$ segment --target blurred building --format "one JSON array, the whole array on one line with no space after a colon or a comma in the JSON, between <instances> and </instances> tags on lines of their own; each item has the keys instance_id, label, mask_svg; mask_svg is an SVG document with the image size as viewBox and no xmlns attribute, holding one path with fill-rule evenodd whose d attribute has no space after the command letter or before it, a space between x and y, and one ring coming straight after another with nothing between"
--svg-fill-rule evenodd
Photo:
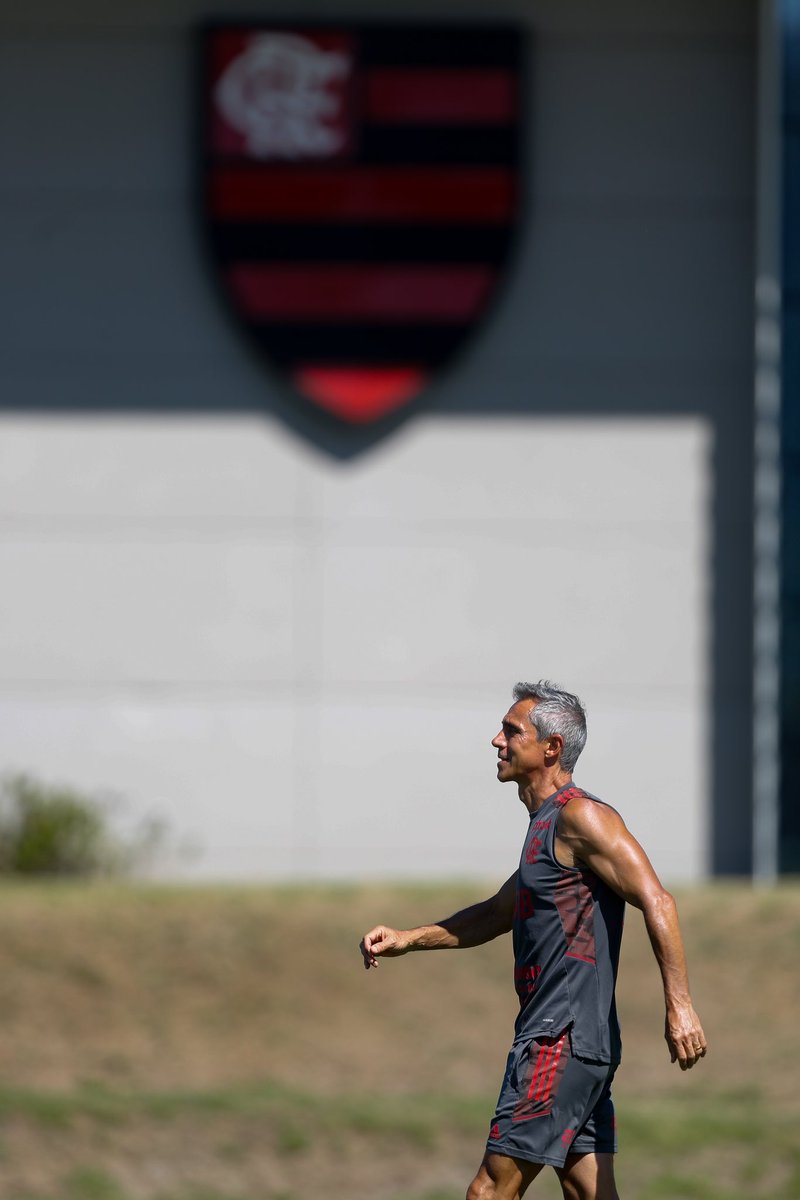
<instances>
[{"instance_id":1,"label":"blurred building","mask_svg":"<svg viewBox=\"0 0 800 1200\"><path fill-rule=\"evenodd\" d=\"M778 507L780 526L779 596L777 637L772 640L778 649L777 680L770 681L768 667L763 674L767 703L777 694L779 713L777 773L762 785L756 772L756 796L763 785L765 811L776 810L774 828L768 823L763 848L756 843L756 863L763 859L761 872L769 876L773 836L779 848L775 859L778 871L800 873L800 809L792 786L800 768L800 240L797 233L800 226L800 2L787 0L767 9L772 21L767 34L772 39L777 113L778 148L767 151L767 169L778 182L781 214L777 247L767 238L770 259L776 263L780 309L772 314L781 336L775 357L782 374L779 400L778 438L767 439L766 457L775 454L774 441L780 444ZM771 413L774 400L768 382L764 402L757 376L757 411ZM766 657L770 655L769 622L765 622ZM760 346L760 358L769 362L770 342L768 338L766 350ZM766 536L766 556L770 555L772 542Z\"/></svg>"},{"instance_id":2,"label":"blurred building","mask_svg":"<svg viewBox=\"0 0 800 1200\"><path fill-rule=\"evenodd\" d=\"M754 286L778 321L777 114L780 50L773 7L746 0L497 0L490 16L520 25L526 49L525 211L502 294L488 320L406 420L347 455L330 427L285 418L292 398L259 361L220 301L204 250L197 192L197 27L208 18L339 21L341 4L260 2L250 13L230 0L141 0L137 5L33 0L0 16L3 306L0 365L0 765L127 796L134 812L158 812L196 852L164 858L165 875L266 878L461 875L503 877L513 868L524 825L517 798L495 784L492 738L517 678L551 677L582 694L590 714L590 739L576 779L618 807L668 881L753 869L754 471L773 469L768 432L754 455ZM774 744L777 698L774 588L762 606L759 711ZM432 16L430 3L350 0L346 17L408 21ZM472 0L438 0L437 21L481 21L487 7ZM757 801L775 827L779 781L771 779ZM774 577L776 547L767 537L756 554L767 579Z\"/></svg>"}]
</instances>

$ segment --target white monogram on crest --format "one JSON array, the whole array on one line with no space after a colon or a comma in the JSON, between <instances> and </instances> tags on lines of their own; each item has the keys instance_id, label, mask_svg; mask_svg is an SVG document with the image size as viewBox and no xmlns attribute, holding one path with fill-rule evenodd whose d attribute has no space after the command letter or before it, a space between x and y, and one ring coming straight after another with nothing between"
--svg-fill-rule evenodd
<instances>
[{"instance_id":1,"label":"white monogram on crest","mask_svg":"<svg viewBox=\"0 0 800 1200\"><path fill-rule=\"evenodd\" d=\"M327 90L331 83L346 78L352 61L343 53L323 50L305 38L294 34L268 33L253 37L246 49L226 69L215 88L215 102L227 122L244 136L248 151L255 157L299 158L332 156L343 148L345 132L327 123L340 117L341 99Z\"/></svg>"}]
</instances>

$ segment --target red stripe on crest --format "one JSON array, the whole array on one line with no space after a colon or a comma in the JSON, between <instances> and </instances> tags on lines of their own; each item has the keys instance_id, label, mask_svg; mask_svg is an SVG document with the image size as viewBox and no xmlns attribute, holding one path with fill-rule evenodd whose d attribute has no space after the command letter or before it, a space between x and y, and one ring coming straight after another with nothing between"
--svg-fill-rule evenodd
<instances>
[{"instance_id":1,"label":"red stripe on crest","mask_svg":"<svg viewBox=\"0 0 800 1200\"><path fill-rule=\"evenodd\" d=\"M490 267L472 265L434 266L358 265L259 264L236 264L228 272L229 287L242 312L255 320L288 321L306 320L425 321L465 321L472 318L482 307L494 283L495 273Z\"/></svg>"},{"instance_id":2,"label":"red stripe on crest","mask_svg":"<svg viewBox=\"0 0 800 1200\"><path fill-rule=\"evenodd\" d=\"M427 376L423 369L413 366L375 367L353 367L306 365L298 368L292 375L298 389L312 399L322 408L354 424L367 423L386 415L403 404L423 386Z\"/></svg>"},{"instance_id":3,"label":"red stripe on crest","mask_svg":"<svg viewBox=\"0 0 800 1200\"><path fill-rule=\"evenodd\" d=\"M516 186L513 172L503 168L389 167L318 168L297 166L276 168L240 167L221 168L210 177L208 200L211 213L221 219L346 222L351 221L429 221L507 223L513 218L516 204Z\"/></svg>"},{"instance_id":4,"label":"red stripe on crest","mask_svg":"<svg viewBox=\"0 0 800 1200\"><path fill-rule=\"evenodd\" d=\"M366 77L366 118L371 121L389 123L473 124L482 125L510 123L516 115L517 101L515 77L508 71L496 69L442 68L438 69L382 68L369 71Z\"/></svg>"}]
</instances>

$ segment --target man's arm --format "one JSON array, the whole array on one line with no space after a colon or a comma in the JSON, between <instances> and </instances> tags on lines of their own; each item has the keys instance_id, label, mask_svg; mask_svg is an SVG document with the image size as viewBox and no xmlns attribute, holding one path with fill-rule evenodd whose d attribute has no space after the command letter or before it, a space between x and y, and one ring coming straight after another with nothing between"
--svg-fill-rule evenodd
<instances>
[{"instance_id":1,"label":"man's arm","mask_svg":"<svg viewBox=\"0 0 800 1200\"><path fill-rule=\"evenodd\" d=\"M360 944L365 968L378 967L378 957L393 957L402 955L410 951L438 949L463 948L481 945L509 931L512 927L517 875L516 871L492 897L462 910L442 921L408 930L399 930L383 925L376 926L365 935Z\"/></svg>"},{"instance_id":2,"label":"man's arm","mask_svg":"<svg viewBox=\"0 0 800 1200\"><path fill-rule=\"evenodd\" d=\"M672 1062L677 1061L683 1070L690 1068L705 1055L708 1044L691 1000L683 943L674 898L664 889L643 849L627 829L621 817L614 810L586 799L576 798L564 807L559 818L558 838L572 855L577 865L584 864L627 901L642 911L650 941L661 973L666 1010L665 1035Z\"/></svg>"}]
</instances>

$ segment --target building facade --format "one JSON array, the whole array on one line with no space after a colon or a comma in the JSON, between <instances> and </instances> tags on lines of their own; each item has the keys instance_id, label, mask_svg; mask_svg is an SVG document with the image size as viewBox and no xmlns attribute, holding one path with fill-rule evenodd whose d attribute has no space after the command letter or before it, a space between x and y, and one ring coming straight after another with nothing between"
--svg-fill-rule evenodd
<instances>
[{"instance_id":1,"label":"building facade","mask_svg":"<svg viewBox=\"0 0 800 1200\"><path fill-rule=\"evenodd\" d=\"M196 173L196 32L203 19L250 16L228 0L209 11L195 0L143 0L138 6L32 0L22 12L0 14L4 320L0 329L0 608L0 765L89 789L121 792L129 814L158 813L175 834L157 869L163 876L267 879L442 875L504 877L513 867L523 829L518 801L495 783L491 741L517 678L554 677L586 700L591 736L575 778L619 808L665 878L677 882L752 869L753 373L759 15L755 0L608 0L498 0L492 15L520 26L526 47L525 209L504 288L490 318L405 423L353 455L283 419L291 398L255 357L219 300L204 252ZM258 20L340 20L342 6L320 1L297 8L262 0ZM392 20L430 17L430 4L353 0L346 15ZM437 20L481 21L486 7L470 0L439 0Z\"/></svg>"}]
</instances>

